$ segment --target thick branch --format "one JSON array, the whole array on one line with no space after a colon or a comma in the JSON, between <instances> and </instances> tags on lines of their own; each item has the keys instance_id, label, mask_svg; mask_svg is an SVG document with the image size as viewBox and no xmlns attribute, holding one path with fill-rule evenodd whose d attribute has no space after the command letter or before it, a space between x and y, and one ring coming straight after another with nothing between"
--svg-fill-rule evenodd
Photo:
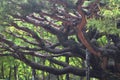
<instances>
[{"instance_id":1,"label":"thick branch","mask_svg":"<svg viewBox=\"0 0 120 80\"><path fill-rule=\"evenodd\" d=\"M0 57L9 56L14 56L11 54L4 54L0 53Z\"/></svg>"},{"instance_id":2,"label":"thick branch","mask_svg":"<svg viewBox=\"0 0 120 80\"><path fill-rule=\"evenodd\" d=\"M43 28L47 31L55 35L57 35L57 34L62 32L60 31L55 28L51 26L49 25L51 24L47 24L42 21L40 21L36 20L29 16L25 17L24 17L17 15L11 15L15 18L21 19L27 22L35 25L35 26L39 26Z\"/></svg>"},{"instance_id":3,"label":"thick branch","mask_svg":"<svg viewBox=\"0 0 120 80\"><path fill-rule=\"evenodd\" d=\"M22 61L33 68L36 69L48 72L56 75L60 75L68 73L70 73L81 76L85 76L85 69L81 69L71 66L64 67L63 69L58 69L46 66L41 65L33 62L25 58L25 56L22 56L21 62ZM95 71L91 71L91 77L95 77L100 78L101 77L99 72L98 71L96 75L95 73L97 72Z\"/></svg>"}]
</instances>

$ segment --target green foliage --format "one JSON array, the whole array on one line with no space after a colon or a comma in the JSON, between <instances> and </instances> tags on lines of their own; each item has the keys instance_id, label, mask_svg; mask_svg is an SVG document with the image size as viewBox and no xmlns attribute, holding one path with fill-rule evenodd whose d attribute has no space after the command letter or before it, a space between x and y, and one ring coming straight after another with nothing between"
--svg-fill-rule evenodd
<instances>
[{"instance_id":1,"label":"green foliage","mask_svg":"<svg viewBox=\"0 0 120 80\"><path fill-rule=\"evenodd\" d=\"M115 20L116 19L112 20L108 18L104 18L106 19L98 19L100 20L93 19L89 19L87 26L95 28L97 28L98 31L107 33L108 34L119 34L120 30L120 28L119 30L116 26L117 21Z\"/></svg>"},{"instance_id":2,"label":"green foliage","mask_svg":"<svg viewBox=\"0 0 120 80\"><path fill-rule=\"evenodd\" d=\"M14 13L12 12L16 13L15 9L16 10L15 6L16 8L16 6L10 3L9 0L0 0L0 16L1 14L0 19L0 24L8 24L5 22L10 22L12 19L11 20L12 16L11 18L9 14Z\"/></svg>"},{"instance_id":3,"label":"green foliage","mask_svg":"<svg viewBox=\"0 0 120 80\"><path fill-rule=\"evenodd\" d=\"M105 36L100 37L98 40L97 40L100 46L103 46L107 44L108 42L107 37Z\"/></svg>"},{"instance_id":4,"label":"green foliage","mask_svg":"<svg viewBox=\"0 0 120 80\"><path fill-rule=\"evenodd\" d=\"M94 19L88 19L88 23L87 26L90 27L97 28L97 30L101 31L99 32L104 32L108 34L119 34L120 32L120 28L119 30L116 26L117 21L120 17L120 7L119 9L120 6L119 5L120 1L119 0L115 1L114 0L110 0L109 3L106 4L106 7L101 7L100 10L99 15L103 17L98 19L92 18Z\"/></svg>"}]
</instances>

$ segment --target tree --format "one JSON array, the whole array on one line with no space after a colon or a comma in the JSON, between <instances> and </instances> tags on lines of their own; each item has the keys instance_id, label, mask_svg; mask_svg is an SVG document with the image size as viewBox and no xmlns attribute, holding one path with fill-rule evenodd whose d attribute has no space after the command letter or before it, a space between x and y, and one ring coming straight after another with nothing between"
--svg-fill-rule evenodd
<instances>
[{"instance_id":1,"label":"tree","mask_svg":"<svg viewBox=\"0 0 120 80\"><path fill-rule=\"evenodd\" d=\"M6 56L8 57L12 57L23 62L32 68L32 72L33 78L36 78L36 71L34 70L39 70L45 72L56 75L61 75L66 74L66 80L70 80L70 75L75 75L85 77L88 73L87 77L91 77L97 78L102 80L106 77L106 80L120 80L120 42L119 31L120 23L119 19L120 15L120 11L119 0L114 1L114 0L109 1L101 0L64 0L25 0L17 1L9 0L5 0L0 2L0 14L1 12L0 21L1 26L0 38L0 57ZM15 73L17 70L17 64L14 67ZM14 79L17 79L16 74ZM87 69L85 66L85 63L87 65ZM86 63L84 61L88 61Z\"/></svg>"}]
</instances>

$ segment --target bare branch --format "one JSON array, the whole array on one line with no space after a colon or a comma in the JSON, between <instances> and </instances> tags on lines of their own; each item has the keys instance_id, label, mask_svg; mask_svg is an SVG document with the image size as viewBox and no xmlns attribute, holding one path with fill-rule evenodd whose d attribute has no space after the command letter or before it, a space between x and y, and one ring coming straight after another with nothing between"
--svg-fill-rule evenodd
<instances>
[{"instance_id":1,"label":"bare branch","mask_svg":"<svg viewBox=\"0 0 120 80\"><path fill-rule=\"evenodd\" d=\"M60 75L64 74L69 73L81 76L85 76L85 69L80 69L76 67L71 66L67 66L62 69L58 69L46 66L41 65L33 62L29 60L26 58L24 57L26 56L20 56L22 57L21 61L22 61L33 68L36 69L48 72L56 75ZM91 70L91 74L93 74L90 76L96 77L100 77L98 75L99 73L99 71L97 75L96 73L95 75L96 71Z\"/></svg>"}]
</instances>

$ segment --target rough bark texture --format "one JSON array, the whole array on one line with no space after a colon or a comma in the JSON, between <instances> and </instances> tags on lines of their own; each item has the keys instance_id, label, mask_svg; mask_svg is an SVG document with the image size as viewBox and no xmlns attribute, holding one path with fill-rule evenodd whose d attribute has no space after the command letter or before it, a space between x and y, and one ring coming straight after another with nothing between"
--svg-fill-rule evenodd
<instances>
[{"instance_id":1,"label":"rough bark texture","mask_svg":"<svg viewBox=\"0 0 120 80\"><path fill-rule=\"evenodd\" d=\"M34 10L34 13L38 14L36 16L32 13L28 15L22 16L24 15L11 14L12 17L21 21L24 23L25 22L33 25L38 28L40 27L45 29L45 31L50 33L56 37L58 41L55 43L48 42L48 41L41 37L34 31L29 28L30 27L21 26L14 21L8 25L13 26L17 29L26 32L29 36L30 37L34 39L34 41L30 41L26 38L19 35L11 32L7 32L7 33L16 38L18 38L24 41L25 42L35 46L35 48L31 48L27 46L19 46L15 44L15 42L8 40L1 32L0 35L0 44L5 44L4 46L0 45L0 48L4 50L2 51L7 51L10 53L8 54L4 54L0 53L0 57L5 56L13 56L13 57L22 61L33 68L34 69L36 69L48 72L52 74L58 75L67 74L71 73L72 74L80 76L85 76L86 72L86 69L80 68L76 66L72 66L67 62L65 62L54 59L54 57L61 57L59 56L72 57L81 58L84 62L85 58L85 51L87 48L90 54L90 67L91 65L90 73L90 77L95 77L102 80L104 78L106 78L106 80L110 80L112 79L116 80L120 80L120 37L117 35L108 34L100 33L95 29L91 29L91 28L86 31L85 25L87 24L85 16L86 17L93 18L89 16L83 11L82 3L83 5L84 0L78 0L74 5L70 4L65 0L45 0L48 2L52 4L49 8L50 12L46 12L42 10L38 11ZM46 59L49 61L62 67L63 68L59 69L43 65L35 62L27 58L27 55L30 55L34 57L38 57L42 59ZM97 44L96 45L96 40L103 35L109 36L107 37L112 40L113 44L107 44L103 47L102 47ZM97 6L98 2L99 1L96 1L87 8L90 9L94 7L92 6ZM78 41L77 41L72 38L68 37L73 35L75 35L78 37ZM56 21L63 23L59 25L55 24L55 20ZM40 51L44 51L48 53L50 54L48 54L40 53ZM93 13L90 15L98 17L98 15ZM25 9L25 6L21 5L22 9ZM58 9L59 5L63 8ZM119 28L120 24L118 21L118 26ZM59 48L59 46L61 46L64 48ZM112 62L115 64L110 64L110 62ZM47 18L49 17L50 19Z\"/></svg>"}]
</instances>

